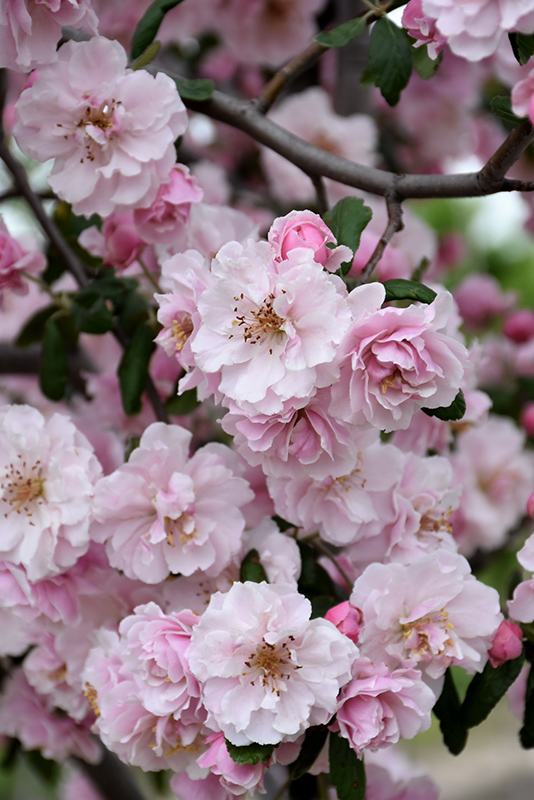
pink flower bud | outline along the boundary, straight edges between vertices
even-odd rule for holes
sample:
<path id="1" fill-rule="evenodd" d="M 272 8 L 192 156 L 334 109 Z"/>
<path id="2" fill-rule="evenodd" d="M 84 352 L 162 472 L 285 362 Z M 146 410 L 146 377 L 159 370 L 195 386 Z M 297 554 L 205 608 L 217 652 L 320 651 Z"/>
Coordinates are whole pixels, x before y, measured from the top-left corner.
<path id="1" fill-rule="evenodd" d="M 519 309 L 511 314 L 506 321 L 503 328 L 503 332 L 506 337 L 519 344 L 530 341 L 534 336 L 534 311 L 527 309 Z"/>
<path id="2" fill-rule="evenodd" d="M 490 663 L 495 668 L 509 660 L 512 660 L 518 657 L 522 651 L 522 646 L 523 634 L 521 628 L 516 624 L 508 620 L 504 619 L 500 624 L 493 640 L 492 646 L 488 653 Z"/>
<path id="3" fill-rule="evenodd" d="M 534 491 L 529 497 L 527 501 L 527 508 L 526 508 L 528 516 L 533 519 L 534 519 Z"/>
<path id="4" fill-rule="evenodd" d="M 523 407 L 521 414 L 521 424 L 524 429 L 529 437 L 534 437 L 534 403 L 528 403 Z"/>
<path id="5" fill-rule="evenodd" d="M 268 235 L 269 242 L 273 245 L 280 259 L 287 259 L 289 251 L 299 248 L 307 248 L 312 250 L 314 261 L 332 271 L 337 270 L 344 260 L 349 260 L 352 256 L 351 250 L 343 246 L 339 246 L 333 249 L 327 247 L 328 243 L 335 244 L 336 240 L 331 231 L 323 221 L 320 216 L 308 210 L 293 211 L 284 217 L 278 218 L 274 221 Z"/>
<path id="6" fill-rule="evenodd" d="M 324 618 L 333 623 L 339 631 L 348 637 L 352 641 L 357 645 L 361 625 L 363 617 L 360 609 L 350 604 L 349 601 L 345 601 L 329 609 Z"/>

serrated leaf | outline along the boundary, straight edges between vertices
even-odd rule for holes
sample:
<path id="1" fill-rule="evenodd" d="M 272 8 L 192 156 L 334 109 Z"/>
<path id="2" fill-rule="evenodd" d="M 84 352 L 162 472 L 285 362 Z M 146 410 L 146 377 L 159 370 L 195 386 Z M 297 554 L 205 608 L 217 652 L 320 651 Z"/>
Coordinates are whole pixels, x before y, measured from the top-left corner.
<path id="1" fill-rule="evenodd" d="M 50 399 L 57 402 L 63 398 L 66 390 L 68 371 L 67 345 L 62 334 L 58 318 L 62 311 L 47 320 L 44 328 L 39 375 L 40 388 L 44 395 Z"/>
<path id="2" fill-rule="evenodd" d="M 520 742 L 523 748 L 528 749 L 534 748 L 534 665 L 531 665 L 527 680 L 527 684 L 525 698 L 525 707 L 524 712 L 523 725 L 519 733 Z"/>
<path id="3" fill-rule="evenodd" d="M 209 99 L 212 95 L 215 88 L 214 82 L 210 79 L 193 79 L 189 80 L 178 78 L 174 78 L 177 89 L 181 97 L 190 100 L 203 101 Z"/>
<path id="4" fill-rule="evenodd" d="M 515 58 L 522 67 L 528 62 L 534 53 L 534 34 L 527 34 L 514 32 L 508 34 L 509 39 Z"/>
<path id="5" fill-rule="evenodd" d="M 316 760 L 324 746 L 329 732 L 325 724 L 308 728 L 298 757 L 289 768 L 292 779 L 297 780 L 307 773 Z"/>
<path id="6" fill-rule="evenodd" d="M 52 315 L 58 311 L 58 305 L 52 305 L 38 311 L 24 324 L 15 341 L 15 345 L 21 347 L 25 347 L 42 341 L 44 334 L 44 330 L 46 322 Z"/>
<path id="7" fill-rule="evenodd" d="M 412 48 L 406 31 L 398 27 L 386 17 L 382 17 L 374 25 L 371 34 L 369 48 L 369 65 L 375 85 L 379 88 L 385 100 L 390 106 L 394 106 L 398 103 L 402 91 L 409 82 L 413 67 L 413 61 Z"/>
<path id="8" fill-rule="evenodd" d="M 490 105 L 493 112 L 506 121 L 516 125 L 523 121 L 526 117 L 517 117 L 512 110 L 510 96 L 503 96 L 499 95 L 492 98 L 490 102 Z"/>
<path id="9" fill-rule="evenodd" d="M 70 310 L 75 322 L 78 331 L 93 334 L 103 334 L 113 329 L 114 325 L 113 315 L 107 306 L 104 298 L 95 291 L 93 294 L 87 292 L 81 297 L 76 295 L 73 299 Z"/>
<path id="10" fill-rule="evenodd" d="M 391 279 L 383 282 L 386 291 L 385 302 L 396 300 L 404 300 L 417 301 L 429 304 L 433 302 L 437 295 L 433 290 L 421 283 L 405 279 Z"/>
<path id="11" fill-rule="evenodd" d="M 440 696 L 433 709 L 433 711 L 439 721 L 444 743 L 453 755 L 458 755 L 464 748 L 467 740 L 468 732 L 464 719 L 461 706 L 456 688 L 449 669 L 445 672 L 443 688 Z"/>
<path id="12" fill-rule="evenodd" d="M 261 563 L 259 554 L 256 549 L 251 549 L 246 555 L 240 566 L 240 582 L 250 581 L 258 583 L 263 582 L 269 582 L 265 571 Z"/>
<path id="13" fill-rule="evenodd" d="M 347 740 L 336 734 L 331 734 L 329 744 L 329 754 L 330 778 L 337 793 L 338 800 L 365 800 L 366 790 L 366 778 L 363 760 L 359 759 Z"/>
<path id="14" fill-rule="evenodd" d="M 167 12 L 179 4 L 184 0 L 156 0 L 148 8 L 139 22 L 133 35 L 130 55 L 132 60 L 139 58 L 153 41 L 157 34 L 160 26 Z"/>
<path id="15" fill-rule="evenodd" d="M 183 416 L 189 414 L 197 408 L 200 404 L 197 397 L 196 389 L 190 389 L 179 395 L 175 394 L 168 398 L 165 404 L 165 408 L 168 413 L 172 415 Z"/>
<path id="16" fill-rule="evenodd" d="M 161 42 L 157 40 L 151 42 L 143 52 L 131 65 L 132 70 L 136 71 L 137 70 L 145 67 L 151 63 L 156 57 L 161 46 Z"/>
<path id="17" fill-rule="evenodd" d="M 324 214 L 324 220 L 334 235 L 338 243 L 348 246 L 354 254 L 359 246 L 362 232 L 370 221 L 372 217 L 372 210 L 364 204 L 362 199 L 354 197 L 346 197 L 336 203 L 334 207 Z M 344 278 L 352 266 L 352 259 L 341 266 L 340 273 Z"/>
<path id="18" fill-rule="evenodd" d="M 237 764 L 244 765 L 254 765 L 260 762 L 265 762 L 269 760 L 274 750 L 279 745 L 262 745 L 254 743 L 246 746 L 237 746 L 225 739 L 228 752 L 233 761 Z"/>
<path id="19" fill-rule="evenodd" d="M 466 409 L 466 401 L 462 390 L 460 389 L 452 403 L 447 407 L 442 407 L 433 409 L 427 408 L 421 408 L 422 411 L 429 416 L 438 418 L 443 421 L 458 421 L 464 417 Z"/>
<path id="20" fill-rule="evenodd" d="M 147 382 L 149 362 L 155 348 L 153 331 L 149 326 L 143 325 L 136 330 L 125 349 L 118 368 L 118 372 L 121 395 L 124 410 L 127 415 L 137 415 L 141 409 L 141 398 Z"/>
<path id="21" fill-rule="evenodd" d="M 341 24 L 332 30 L 322 32 L 315 37 L 314 41 L 327 48 L 338 48 L 343 47 L 361 34 L 366 27 L 367 21 L 365 17 L 358 17 Z"/>
<path id="22" fill-rule="evenodd" d="M 462 707 L 462 711 L 466 726 L 470 728 L 478 725 L 484 721 L 518 676 L 522 668 L 525 658 L 523 653 L 518 658 L 508 661 L 496 668 L 487 663 L 482 673 L 476 674 L 469 684 Z"/>

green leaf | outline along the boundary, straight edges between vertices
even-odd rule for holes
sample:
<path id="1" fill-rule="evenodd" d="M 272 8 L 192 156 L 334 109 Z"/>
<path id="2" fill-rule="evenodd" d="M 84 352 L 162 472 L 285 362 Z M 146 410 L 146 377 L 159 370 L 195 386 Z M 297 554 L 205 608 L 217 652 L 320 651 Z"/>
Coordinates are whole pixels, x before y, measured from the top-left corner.
<path id="1" fill-rule="evenodd" d="M 312 547 L 306 543 L 301 541 L 297 541 L 301 558 L 301 573 L 298 582 L 298 586 L 300 593 L 311 599 L 315 597 L 325 596 L 336 599 L 336 588 L 333 580 L 323 567 L 318 563 L 316 554 Z"/>
<path id="2" fill-rule="evenodd" d="M 155 40 L 148 45 L 148 46 L 143 52 L 131 65 L 132 70 L 137 70 L 145 67 L 151 63 L 156 57 L 161 46 L 161 41 Z"/>
<path id="3" fill-rule="evenodd" d="M 107 306 L 104 298 L 96 291 L 92 293 L 86 292 L 81 296 L 74 296 L 70 310 L 75 322 L 78 331 L 94 334 L 103 334 L 113 329 L 114 325 L 113 315 Z"/>
<path id="4" fill-rule="evenodd" d="M 38 749 L 37 750 L 24 751 L 24 758 L 28 763 L 32 769 L 44 783 L 51 787 L 57 787 L 62 774 L 61 766 L 55 761 L 45 758 Z"/>
<path id="5" fill-rule="evenodd" d="M 429 416 L 437 418 L 444 421 L 458 421 L 464 416 L 466 409 L 466 401 L 462 390 L 460 389 L 452 403 L 448 407 L 444 407 L 432 409 L 428 408 L 421 408 L 422 411 Z"/>
<path id="6" fill-rule="evenodd" d="M 440 723 L 440 727 L 445 745 L 453 755 L 458 755 L 464 748 L 467 740 L 468 732 L 464 719 L 461 706 L 456 688 L 451 675 L 450 670 L 446 670 L 444 678 L 444 682 L 442 692 L 433 710 Z"/>
<path id="7" fill-rule="evenodd" d="M 514 114 L 511 107 L 511 101 L 509 96 L 499 96 L 492 97 L 490 104 L 492 111 L 507 122 L 510 122 L 517 125 L 527 117 L 519 117 Z"/>
<path id="8" fill-rule="evenodd" d="M 189 80 L 178 78 L 174 78 L 178 91 L 181 97 L 189 100 L 204 101 L 211 97 L 215 88 L 214 82 L 210 79 L 193 79 Z"/>
<path id="9" fill-rule="evenodd" d="M 134 60 L 140 57 L 146 50 L 156 37 L 160 26 L 167 12 L 182 2 L 182 0 L 155 0 L 146 11 L 137 26 L 133 36 L 131 48 L 131 59 Z"/>
<path id="10" fill-rule="evenodd" d="M 365 800 L 366 790 L 366 780 L 363 760 L 359 759 L 347 740 L 336 734 L 331 734 L 329 745 L 330 778 L 337 793 L 338 800 Z"/>
<path id="11" fill-rule="evenodd" d="M 420 78 L 424 80 L 427 80 L 433 76 L 442 60 L 443 56 L 441 52 L 436 59 L 431 59 L 428 53 L 427 45 L 424 45 L 420 47 L 412 47 L 412 52 L 413 64 Z"/>
<path id="12" fill-rule="evenodd" d="M 307 773 L 316 760 L 326 741 L 329 732 L 325 724 L 308 728 L 298 757 L 289 768 L 290 774 L 295 781 Z"/>
<path id="13" fill-rule="evenodd" d="M 360 35 L 366 27 L 367 21 L 365 17 L 358 17 L 343 23 L 334 29 L 328 31 L 322 32 L 315 37 L 314 41 L 327 48 L 341 48 Z"/>
<path id="14" fill-rule="evenodd" d="M 245 765 L 249 764 L 254 765 L 260 762 L 265 762 L 269 760 L 274 750 L 279 745 L 266 744 L 268 745 L 262 745 L 254 743 L 246 746 L 237 746 L 225 739 L 229 755 L 236 764 Z"/>
<path id="15" fill-rule="evenodd" d="M 529 61 L 532 55 L 534 55 L 534 34 L 526 34 L 514 32 L 508 34 L 514 55 L 519 64 L 523 66 Z"/>
<path id="16" fill-rule="evenodd" d="M 405 279 L 391 279 L 384 281 L 384 286 L 386 291 L 385 302 L 396 300 L 404 300 L 417 301 L 428 304 L 432 303 L 437 295 L 433 290 L 421 283 Z"/>
<path id="17" fill-rule="evenodd" d="M 149 326 L 143 325 L 136 330 L 126 347 L 119 365 L 118 372 L 123 407 L 126 414 L 135 415 L 141 411 L 141 398 L 146 385 L 150 358 L 155 348 L 153 331 Z"/>
<path id="18" fill-rule="evenodd" d="M 324 215 L 324 220 L 334 235 L 338 243 L 348 246 L 354 254 L 359 246 L 362 233 L 372 217 L 372 210 L 364 204 L 362 199 L 354 197 L 345 197 Z M 352 264 L 352 259 L 343 264 L 340 271 L 343 278 L 347 274 Z"/>
<path id="19" fill-rule="evenodd" d="M 534 665 L 531 665 L 527 681 L 525 700 L 525 705 L 523 725 L 519 733 L 520 742 L 523 748 L 528 749 L 534 748 Z"/>
<path id="20" fill-rule="evenodd" d="M 398 103 L 402 91 L 408 83 L 412 72 L 413 64 L 412 48 L 406 31 L 398 27 L 387 18 L 383 17 L 374 24 L 371 34 L 369 49 L 369 65 L 375 84 L 380 90 L 387 103 L 392 107 Z"/>
<path id="21" fill-rule="evenodd" d="M 263 582 L 269 582 L 265 571 L 261 563 L 258 551 L 255 549 L 251 549 L 246 555 L 241 564 L 240 569 L 240 582 L 250 581 L 258 583 Z"/>
<path id="22" fill-rule="evenodd" d="M 462 707 L 462 711 L 467 728 L 475 727 L 484 721 L 518 676 L 525 660 L 524 653 L 517 658 L 506 662 L 495 669 L 488 661 L 482 673 L 476 674 L 470 683 Z"/>
<path id="23" fill-rule="evenodd" d="M 68 370 L 67 344 L 61 330 L 61 322 L 59 318 L 64 312 L 59 313 L 49 318 L 44 327 L 39 377 L 40 388 L 45 396 L 54 401 L 60 401 L 64 396 L 67 384 Z"/>
<path id="24" fill-rule="evenodd" d="M 15 345 L 19 347 L 25 347 L 42 341 L 44 334 L 45 325 L 47 321 L 52 315 L 58 311 L 58 305 L 52 305 L 38 311 L 24 324 L 15 341 Z"/>
<path id="25" fill-rule="evenodd" d="M 174 394 L 168 398 L 165 404 L 165 408 L 168 413 L 172 415 L 183 416 L 189 414 L 197 408 L 200 404 L 197 397 L 196 389 L 191 389 L 184 392 L 180 395 Z"/>

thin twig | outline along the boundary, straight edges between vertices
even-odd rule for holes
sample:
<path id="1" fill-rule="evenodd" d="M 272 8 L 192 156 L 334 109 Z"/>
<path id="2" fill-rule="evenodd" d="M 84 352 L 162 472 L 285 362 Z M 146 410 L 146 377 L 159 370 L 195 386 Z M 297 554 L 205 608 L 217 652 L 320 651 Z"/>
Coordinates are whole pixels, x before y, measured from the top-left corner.
<path id="1" fill-rule="evenodd" d="M 364 268 L 358 281 L 358 285 L 365 283 L 369 280 L 374 269 L 380 260 L 387 246 L 393 237 L 395 233 L 403 229 L 404 225 L 402 219 L 402 209 L 400 201 L 396 195 L 394 193 L 386 197 L 386 201 L 388 218 L 388 222 L 385 230 L 369 260 Z"/>
<path id="2" fill-rule="evenodd" d="M 353 582 L 344 570 L 339 564 L 336 558 L 323 543 L 320 539 L 315 539 L 312 543 L 314 547 L 321 551 L 324 555 L 328 557 L 332 562 L 341 576 L 342 576 L 346 583 L 348 587 L 352 587 Z"/>
<path id="3" fill-rule="evenodd" d="M 328 48 L 315 42 L 313 42 L 310 46 L 292 59 L 278 71 L 264 87 L 257 97 L 253 102 L 259 113 L 264 114 L 269 110 L 280 93 L 285 88 L 297 77 L 313 65 L 318 59 Z"/>
<path id="4" fill-rule="evenodd" d="M 313 183 L 316 195 L 318 211 L 321 216 L 327 212 L 329 208 L 325 184 L 323 179 L 321 176 L 310 174 L 309 177 L 312 182 Z"/>

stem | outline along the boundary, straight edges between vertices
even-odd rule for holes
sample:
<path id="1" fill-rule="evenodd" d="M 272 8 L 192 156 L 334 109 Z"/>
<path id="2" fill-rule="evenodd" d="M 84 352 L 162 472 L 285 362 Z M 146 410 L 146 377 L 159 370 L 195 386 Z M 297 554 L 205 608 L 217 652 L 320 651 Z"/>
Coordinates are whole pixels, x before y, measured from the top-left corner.
<path id="1" fill-rule="evenodd" d="M 388 217 L 388 222 L 385 230 L 368 262 L 364 268 L 358 282 L 358 286 L 368 281 L 375 267 L 380 260 L 387 246 L 396 232 L 400 231 L 404 227 L 402 219 L 402 207 L 397 197 L 393 194 L 386 198 Z"/>
<path id="2" fill-rule="evenodd" d="M 329 207 L 325 184 L 321 176 L 310 174 L 309 177 L 313 184 L 316 193 L 317 205 L 319 213 L 322 216 L 327 212 Z"/>
<path id="3" fill-rule="evenodd" d="M 259 113 L 264 114 L 269 110 L 280 93 L 285 88 L 297 77 L 313 65 L 318 59 L 328 48 L 315 42 L 313 42 L 309 47 L 292 59 L 276 73 L 264 87 L 258 96 L 253 102 Z"/>
<path id="4" fill-rule="evenodd" d="M 339 564 L 336 558 L 328 549 L 320 539 L 313 540 L 313 545 L 331 560 L 334 565 L 349 587 L 353 586 L 353 582 L 344 570 Z"/>
<path id="5" fill-rule="evenodd" d="M 316 775 L 319 798 L 319 800 L 328 800 L 328 783 L 327 776 L 323 773 Z"/>
<path id="6" fill-rule="evenodd" d="M 142 258 L 138 256 L 137 260 L 139 263 L 145 276 L 153 287 L 158 293 L 162 293 L 161 289 L 153 275 L 146 265 Z"/>

